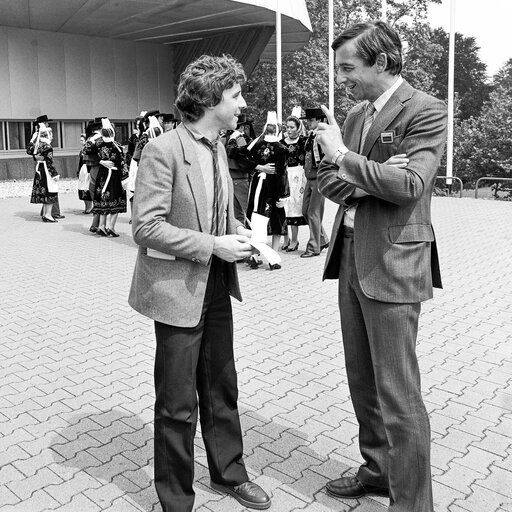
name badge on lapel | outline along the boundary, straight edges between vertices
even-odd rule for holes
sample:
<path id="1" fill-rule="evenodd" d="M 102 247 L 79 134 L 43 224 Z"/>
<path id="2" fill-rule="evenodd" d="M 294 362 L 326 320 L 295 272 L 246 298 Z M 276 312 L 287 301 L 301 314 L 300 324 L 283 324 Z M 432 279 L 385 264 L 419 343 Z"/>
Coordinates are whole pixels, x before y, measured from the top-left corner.
<path id="1" fill-rule="evenodd" d="M 389 131 L 385 132 L 382 132 L 380 135 L 380 139 L 381 143 L 385 144 L 389 144 L 393 143 L 394 139 L 394 131 Z"/>

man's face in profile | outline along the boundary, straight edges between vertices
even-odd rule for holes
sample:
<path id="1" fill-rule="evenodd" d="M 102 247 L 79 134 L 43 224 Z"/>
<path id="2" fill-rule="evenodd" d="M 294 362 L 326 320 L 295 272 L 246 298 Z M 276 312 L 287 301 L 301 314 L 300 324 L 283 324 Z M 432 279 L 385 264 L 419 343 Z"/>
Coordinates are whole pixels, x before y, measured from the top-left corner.
<path id="1" fill-rule="evenodd" d="M 220 103 L 211 108 L 218 123 L 221 128 L 234 130 L 237 126 L 238 120 L 238 115 L 240 115 L 243 108 L 247 106 L 241 92 L 241 87 L 239 83 L 224 91 L 222 99 Z"/>
<path id="2" fill-rule="evenodd" d="M 380 94 L 378 86 L 381 78 L 376 68 L 376 64 L 370 66 L 357 55 L 357 51 L 354 40 L 349 40 L 337 49 L 335 54 L 336 66 L 336 75 L 337 83 L 344 85 L 347 92 L 355 99 L 359 101 L 366 100 L 373 101 L 378 98 Z"/>

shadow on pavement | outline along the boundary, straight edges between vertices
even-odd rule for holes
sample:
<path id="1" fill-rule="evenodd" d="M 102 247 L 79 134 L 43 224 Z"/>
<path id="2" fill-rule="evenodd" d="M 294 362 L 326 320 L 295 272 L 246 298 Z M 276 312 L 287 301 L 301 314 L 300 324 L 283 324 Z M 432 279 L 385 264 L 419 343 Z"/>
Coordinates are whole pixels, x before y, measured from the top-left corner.
<path id="1" fill-rule="evenodd" d="M 40 206 L 39 208 L 37 208 L 32 211 L 24 211 L 14 212 L 14 216 L 24 219 L 25 221 L 32 222 L 37 222 L 42 223 L 41 218 L 39 214 L 40 210 Z M 33 205 L 36 207 L 39 205 Z"/>
<path id="2" fill-rule="evenodd" d="M 110 490 L 104 493 L 108 498 L 99 506 L 108 507 L 117 498 L 124 497 L 136 503 L 144 511 L 160 510 L 156 493 L 153 484 L 153 431 L 149 424 L 144 424 L 140 417 L 116 409 L 95 414 L 78 414 L 72 417 L 67 427 L 59 431 L 50 445 L 56 463 L 75 472 L 82 471 L 94 479 L 92 486 L 112 483 L 119 492 Z M 329 510 L 351 510 L 357 501 L 344 501 L 330 497 L 323 488 L 329 480 L 353 472 L 346 464 L 327 455 L 320 455 L 308 447 L 311 441 L 306 434 L 263 417 L 252 411 L 240 409 L 244 438 L 244 459 L 250 475 L 267 477 L 275 482 L 274 491 L 285 485 L 306 502 L 321 504 Z M 196 442 L 195 488 L 199 494 L 204 493 L 201 500 L 205 505 L 209 501 L 231 498 L 220 496 L 208 486 L 210 481 L 202 439 L 197 435 Z M 377 512 L 385 508 L 383 504 L 373 500 L 364 499 L 365 510 Z M 63 443 L 62 438 L 69 440 Z"/>
<path id="3" fill-rule="evenodd" d="M 59 431 L 57 437 L 51 442 L 50 448 L 55 455 L 55 461 L 60 465 L 70 469 L 84 472 L 98 481 L 98 488 L 102 482 L 114 484 L 120 492 L 106 491 L 107 502 L 98 505 L 107 509 L 111 502 L 122 496 L 129 498 L 145 511 L 152 511 L 158 501 L 152 484 L 153 430 L 136 415 L 131 415 L 116 409 L 94 414 L 78 414 L 70 419 L 68 427 Z M 63 444 L 61 436 L 69 440 Z"/>

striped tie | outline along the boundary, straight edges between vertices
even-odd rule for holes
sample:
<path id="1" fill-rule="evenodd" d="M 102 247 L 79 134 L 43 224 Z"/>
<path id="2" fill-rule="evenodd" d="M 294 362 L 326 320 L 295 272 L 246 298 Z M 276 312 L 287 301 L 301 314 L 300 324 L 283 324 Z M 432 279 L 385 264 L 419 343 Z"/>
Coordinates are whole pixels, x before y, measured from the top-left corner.
<path id="1" fill-rule="evenodd" d="M 214 182 L 214 195 L 212 228 L 211 233 L 218 236 L 223 236 L 226 231 L 226 202 L 223 185 L 221 172 L 219 168 L 218 160 L 217 141 L 212 142 L 205 138 L 203 140 L 210 150 L 213 158 Z"/>
<path id="2" fill-rule="evenodd" d="M 360 142 L 359 153 L 362 153 L 366 137 L 374 119 L 374 114 L 376 110 L 372 102 L 368 102 L 365 113 L 364 123 L 363 124 Z"/>

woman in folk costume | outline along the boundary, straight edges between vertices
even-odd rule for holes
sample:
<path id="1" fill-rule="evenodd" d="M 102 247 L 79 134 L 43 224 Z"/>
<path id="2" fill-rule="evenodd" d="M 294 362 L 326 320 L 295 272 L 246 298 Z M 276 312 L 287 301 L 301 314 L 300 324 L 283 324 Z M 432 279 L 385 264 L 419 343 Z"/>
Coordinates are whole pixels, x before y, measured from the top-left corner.
<path id="1" fill-rule="evenodd" d="M 126 155 L 126 162 L 129 167 L 132 159 L 135 152 L 136 147 L 139 141 L 140 137 L 144 130 L 145 129 L 141 130 L 141 122 L 146 114 L 146 111 L 141 111 L 140 115 L 136 117 L 134 121 L 135 127 L 131 135 L 128 140 L 128 143 Z"/>
<path id="2" fill-rule="evenodd" d="M 59 176 L 53 164 L 52 132 L 48 125 L 49 118 L 45 115 L 38 117 L 35 122 L 35 130 L 26 149 L 27 153 L 31 155 L 36 162 L 35 173 L 30 203 L 43 204 L 41 216 L 43 221 L 53 223 L 58 222 L 51 214 L 52 205 L 58 201 L 58 183 Z"/>
<path id="3" fill-rule="evenodd" d="M 136 146 L 130 163 L 129 172 L 129 178 L 127 186 L 132 195 L 134 194 L 138 166 L 144 148 L 151 139 L 156 137 L 163 133 L 163 129 L 157 117 L 161 113 L 157 110 L 147 112 L 139 124 L 139 131 L 140 133 L 139 140 Z"/>
<path id="4" fill-rule="evenodd" d="M 87 167 L 89 174 L 89 190 L 92 201 L 94 197 L 96 186 L 96 181 L 99 170 L 99 163 L 98 148 L 99 144 L 103 142 L 101 134 L 102 124 L 102 117 L 96 117 L 95 119 L 89 122 L 86 128 L 86 141 L 83 150 L 83 160 Z M 99 224 L 100 215 L 93 212 L 93 219 L 89 231 L 93 233 L 97 232 Z"/>
<path id="5" fill-rule="evenodd" d="M 282 249 L 291 252 L 298 250 L 298 228 L 302 225 L 308 225 L 302 214 L 303 199 L 306 182 L 304 170 L 305 150 L 305 137 L 300 134 L 302 123 L 296 114 L 300 115 L 300 107 L 295 107 L 293 114 L 286 119 L 286 136 L 282 142 L 288 148 L 287 163 L 287 173 L 290 196 L 286 199 L 285 206 L 286 220 L 291 232 L 291 242 L 288 234 L 286 235 Z"/>
<path id="6" fill-rule="evenodd" d="M 127 211 L 126 193 L 121 182 L 129 177 L 123 153 L 122 147 L 114 141 L 114 129 L 108 118 L 102 118 L 101 138 L 97 143 L 97 149 L 99 160 L 99 168 L 95 186 L 93 213 L 100 215 L 97 235 L 119 237 L 115 230 L 115 225 L 119 213 L 123 213 Z"/>
<path id="7" fill-rule="evenodd" d="M 289 194 L 286 172 L 287 148 L 281 144 L 277 135 L 277 117 L 275 112 L 269 112 L 263 134 L 249 145 L 249 156 L 256 163 L 255 172 L 251 180 L 247 212 L 247 217 L 250 222 L 253 212 L 269 217 L 268 228 L 268 235 L 272 235 L 272 248 L 278 251 L 281 236 L 286 234 L 286 222 L 283 199 Z M 270 265 L 271 270 L 282 268 L 279 264 Z M 249 265 L 254 269 L 257 262 Z M 256 259 L 251 257 L 253 262 Z"/>
<path id="8" fill-rule="evenodd" d="M 82 148 L 79 153 L 79 163 L 77 172 L 78 182 L 78 195 L 79 199 L 84 201 L 84 214 L 91 214 L 93 206 L 92 197 L 89 188 L 90 177 L 89 174 L 89 170 L 85 162 L 84 155 L 84 148 L 87 137 L 87 133 L 82 133 L 80 137 Z"/>

